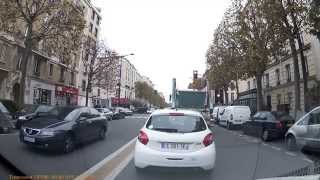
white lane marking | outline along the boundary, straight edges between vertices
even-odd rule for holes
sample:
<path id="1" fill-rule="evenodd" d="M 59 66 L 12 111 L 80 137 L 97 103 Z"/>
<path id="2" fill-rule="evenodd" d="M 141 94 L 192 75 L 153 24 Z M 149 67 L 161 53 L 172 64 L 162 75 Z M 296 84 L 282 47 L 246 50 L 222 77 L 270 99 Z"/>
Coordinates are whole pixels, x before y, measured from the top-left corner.
<path id="1" fill-rule="evenodd" d="M 4 134 L 0 134 L 0 136 L 4 136 L 17 135 L 20 133 L 18 132 L 13 132 L 15 133 Z"/>
<path id="2" fill-rule="evenodd" d="M 309 163 L 313 163 L 313 161 L 307 158 L 302 158 L 303 160 L 309 162 Z"/>
<path id="3" fill-rule="evenodd" d="M 134 155 L 134 151 L 130 153 L 131 154 L 127 156 L 129 157 L 124 158 L 126 159 L 122 161 L 108 176 L 103 179 L 106 180 L 112 180 L 116 178 L 122 171 L 130 162 L 133 158 Z"/>
<path id="4" fill-rule="evenodd" d="M 281 149 L 281 148 L 274 146 L 271 145 L 270 147 L 275 150 L 280 151 Z"/>
<path id="5" fill-rule="evenodd" d="M 109 162 L 114 158 L 116 157 L 129 146 L 136 141 L 137 137 L 134 137 L 133 139 L 128 142 L 128 143 L 124 145 L 116 151 L 112 153 L 112 154 L 108 156 L 92 167 L 77 177 L 75 180 L 82 180 L 88 178 L 92 174 L 98 170 L 103 166 Z"/>
<path id="6" fill-rule="evenodd" d="M 297 154 L 291 152 L 285 151 L 285 155 L 286 154 L 290 156 L 297 156 Z"/>
<path id="7" fill-rule="evenodd" d="M 263 143 L 262 144 L 262 145 L 267 146 L 269 144 Z"/>

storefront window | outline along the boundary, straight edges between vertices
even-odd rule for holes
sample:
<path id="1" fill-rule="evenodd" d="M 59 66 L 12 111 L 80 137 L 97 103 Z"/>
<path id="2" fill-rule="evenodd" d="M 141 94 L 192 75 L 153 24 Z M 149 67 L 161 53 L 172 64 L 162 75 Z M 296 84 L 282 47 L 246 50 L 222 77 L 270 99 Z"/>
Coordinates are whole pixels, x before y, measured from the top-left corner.
<path id="1" fill-rule="evenodd" d="M 33 96 L 33 104 L 42 104 L 51 105 L 51 93 L 53 93 L 49 90 L 39 88 L 35 88 L 37 89 L 34 89 Z"/>

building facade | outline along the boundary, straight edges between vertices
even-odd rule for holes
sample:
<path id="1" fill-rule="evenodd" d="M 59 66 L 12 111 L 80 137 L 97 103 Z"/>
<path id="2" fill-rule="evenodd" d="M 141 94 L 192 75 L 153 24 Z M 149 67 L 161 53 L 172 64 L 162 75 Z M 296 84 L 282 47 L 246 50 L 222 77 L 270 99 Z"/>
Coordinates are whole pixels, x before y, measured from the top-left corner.
<path id="1" fill-rule="evenodd" d="M 86 27 L 84 31 L 84 35 L 87 36 L 96 42 L 99 41 L 99 36 L 101 29 L 100 27 L 102 18 L 101 17 L 101 10 L 98 8 L 94 7 L 90 1 L 88 0 L 77 0 L 78 5 L 83 7 L 85 13 Z M 88 78 L 86 68 L 83 63 L 83 59 L 86 56 L 82 54 L 80 57 L 79 62 L 79 72 L 77 76 L 77 88 L 79 89 L 78 104 L 84 106 L 86 102 L 86 87 L 88 83 Z M 94 87 L 93 87 L 91 92 L 89 94 L 89 98 L 88 105 L 91 106 L 99 105 L 108 106 L 109 104 L 108 96 L 105 92 L 106 90 L 102 88 Z"/>
<path id="2" fill-rule="evenodd" d="M 272 61 L 269 65 L 264 73 L 262 80 L 262 89 L 264 105 L 264 109 L 274 111 L 285 111 L 289 112 L 294 117 L 295 94 L 294 81 L 294 74 L 293 59 L 291 55 L 288 56 L 277 60 Z M 319 39 L 315 36 L 306 33 L 303 37 L 305 46 L 304 53 L 306 64 L 305 63 L 308 79 L 308 89 L 315 87 L 318 83 L 320 79 L 320 46 Z M 252 109 L 256 109 L 256 82 L 254 78 L 250 78 L 245 80 L 239 81 L 239 96 L 236 103 L 240 104 L 249 105 Z M 299 56 L 300 91 L 301 112 L 296 115 L 299 117 L 304 113 L 305 106 L 304 101 L 305 95 L 303 87 L 302 70 L 300 55 Z"/>

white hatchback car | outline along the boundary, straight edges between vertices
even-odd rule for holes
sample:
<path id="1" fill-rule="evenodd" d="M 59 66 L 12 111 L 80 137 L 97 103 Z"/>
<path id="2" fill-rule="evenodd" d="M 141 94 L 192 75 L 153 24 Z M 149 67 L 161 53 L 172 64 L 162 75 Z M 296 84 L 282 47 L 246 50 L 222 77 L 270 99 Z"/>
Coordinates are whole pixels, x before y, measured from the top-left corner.
<path id="1" fill-rule="evenodd" d="M 215 164 L 216 154 L 215 145 L 212 132 L 208 127 L 202 116 L 199 112 L 184 110 L 165 109 L 167 110 L 157 110 L 153 112 L 140 131 L 135 147 L 134 162 L 136 168 L 141 169 L 149 166 L 162 167 L 199 167 L 205 170 L 210 170 L 214 168 Z"/>

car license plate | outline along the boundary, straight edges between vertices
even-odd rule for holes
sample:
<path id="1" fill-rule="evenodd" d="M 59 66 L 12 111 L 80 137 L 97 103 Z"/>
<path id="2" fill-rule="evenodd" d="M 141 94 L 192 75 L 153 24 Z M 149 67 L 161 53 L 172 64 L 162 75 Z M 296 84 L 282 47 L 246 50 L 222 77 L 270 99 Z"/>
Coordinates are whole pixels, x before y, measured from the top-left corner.
<path id="1" fill-rule="evenodd" d="M 24 137 L 24 140 L 30 142 L 34 143 L 35 142 L 35 138 L 28 137 Z"/>
<path id="2" fill-rule="evenodd" d="M 161 143 L 161 148 L 164 149 L 168 149 L 183 150 L 187 150 L 189 149 L 189 145 L 185 143 Z"/>

